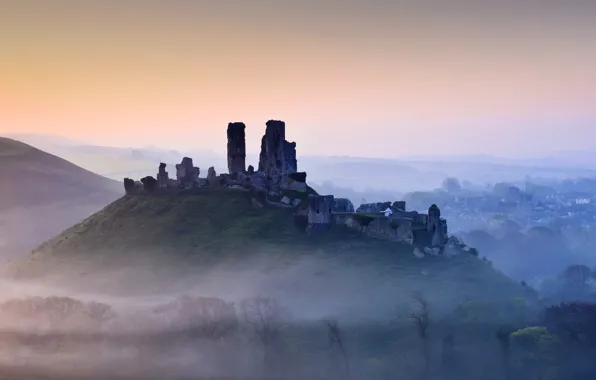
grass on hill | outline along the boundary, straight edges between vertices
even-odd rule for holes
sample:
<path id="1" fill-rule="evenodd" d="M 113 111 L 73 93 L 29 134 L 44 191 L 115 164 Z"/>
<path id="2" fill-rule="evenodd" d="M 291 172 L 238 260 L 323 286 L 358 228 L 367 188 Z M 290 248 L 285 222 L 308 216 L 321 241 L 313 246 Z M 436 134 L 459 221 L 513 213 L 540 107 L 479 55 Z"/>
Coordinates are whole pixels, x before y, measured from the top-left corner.
<path id="1" fill-rule="evenodd" d="M 0 137 L 0 177 L 2 181 L 0 188 L 0 210 L 22 206 L 45 205 L 57 201 L 73 201 L 87 202 L 92 198 L 104 204 L 113 200 L 124 191 L 121 183 L 98 175 L 75 165 L 63 159 L 18 141 Z"/>
<path id="2" fill-rule="evenodd" d="M 275 273 L 285 273 L 279 281 L 296 284 L 290 290 L 318 294 L 348 291 L 371 294 L 367 298 L 388 294 L 396 298 L 409 297 L 412 290 L 424 292 L 437 300 L 468 297 L 494 299 L 527 296 L 529 292 L 481 260 L 466 254 L 454 258 L 438 257 L 416 258 L 410 245 L 368 238 L 348 229 L 340 229 L 315 237 L 308 237 L 304 231 L 305 225 L 294 218 L 293 210 L 268 206 L 254 209 L 251 193 L 235 189 L 202 188 L 175 195 L 143 195 L 125 196 L 41 246 L 25 258 L 13 262 L 3 269 L 12 278 L 32 279 L 55 275 L 61 278 L 79 278 L 89 282 L 93 276 L 120 268 L 135 268 L 152 273 L 151 285 L 157 287 L 162 273 L 169 283 L 179 278 L 199 278 L 211 268 L 243 268 L 239 273 L 274 277 Z M 225 283 L 234 282 L 235 278 L 225 278 Z M 292 273 L 290 268 L 303 268 Z"/>

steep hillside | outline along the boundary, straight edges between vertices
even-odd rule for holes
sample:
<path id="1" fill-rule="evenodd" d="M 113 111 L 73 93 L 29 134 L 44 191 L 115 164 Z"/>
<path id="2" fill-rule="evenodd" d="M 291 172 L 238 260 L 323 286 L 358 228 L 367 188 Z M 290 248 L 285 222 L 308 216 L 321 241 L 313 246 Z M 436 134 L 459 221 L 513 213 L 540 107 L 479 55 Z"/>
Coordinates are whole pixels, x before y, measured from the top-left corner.
<path id="1" fill-rule="evenodd" d="M 322 313 L 343 309 L 374 314 L 371 303 L 390 312 L 400 300 L 406 300 L 415 292 L 423 293 L 436 304 L 452 305 L 467 297 L 497 300 L 521 296 L 531 296 L 531 292 L 493 269 L 488 263 L 467 254 L 457 257 L 414 257 L 412 246 L 366 238 L 359 234 L 341 230 L 317 237 L 306 237 L 303 221 L 294 218 L 292 210 L 257 204 L 251 193 L 233 189 L 202 188 L 175 195 L 140 195 L 125 196 L 41 246 L 27 257 L 10 263 L 3 268 L 4 276 L 20 281 L 43 281 L 44 286 L 75 289 L 79 291 L 153 296 L 197 292 L 233 299 L 264 293 L 289 300 L 303 312 Z"/>
<path id="2" fill-rule="evenodd" d="M 15 140 L 0 137 L 0 176 L 2 183 L 0 187 L 0 255 L 13 255 L 29 250 L 68 227 L 97 211 L 124 194 L 121 183 L 97 175 L 62 159 Z"/>
<path id="3" fill-rule="evenodd" d="M 0 210 L 21 206 L 30 206 L 47 204 L 47 202 L 80 200 L 90 198 L 113 200 L 113 196 L 122 195 L 122 185 L 116 181 L 107 179 L 77 166 L 67 161 L 12 139 L 0 138 L 0 174 L 3 185 L 0 189 Z"/>

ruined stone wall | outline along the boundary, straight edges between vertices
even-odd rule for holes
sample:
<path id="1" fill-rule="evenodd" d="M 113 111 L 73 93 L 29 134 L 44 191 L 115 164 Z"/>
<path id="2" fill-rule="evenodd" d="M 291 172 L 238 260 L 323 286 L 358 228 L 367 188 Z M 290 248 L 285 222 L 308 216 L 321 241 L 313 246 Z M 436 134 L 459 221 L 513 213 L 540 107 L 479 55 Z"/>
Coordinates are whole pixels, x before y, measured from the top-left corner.
<path id="1" fill-rule="evenodd" d="M 388 206 L 389 202 L 370 203 L 361 205 L 356 213 L 344 212 L 344 206 L 337 208 L 338 199 L 334 201 L 333 216 L 336 223 L 357 230 L 366 235 L 375 238 L 429 247 L 439 247 L 445 245 L 448 239 L 447 228 L 447 223 L 445 219 L 440 218 L 440 211 L 436 205 L 432 205 L 429 209 L 429 214 L 421 214 L 415 211 L 405 211 L 405 202 L 394 202 L 391 208 L 394 212 L 391 216 L 385 217 L 382 213 Z"/>
<path id="2" fill-rule="evenodd" d="M 289 142 L 285 140 L 283 142 L 282 169 L 282 173 L 286 174 L 287 173 L 293 173 L 297 172 L 297 163 L 296 146 L 296 142 Z"/>
<path id="3" fill-rule="evenodd" d="M 406 218 L 398 218 L 381 216 L 375 217 L 371 217 L 359 218 L 354 216 L 349 218 L 345 224 L 349 227 L 358 230 L 365 235 L 379 239 L 400 242 L 410 244 L 414 244 L 414 235 L 411 220 Z"/>
<path id="4" fill-rule="evenodd" d="M 194 187 L 197 182 L 198 178 L 200 174 L 200 169 L 194 166 L 192 158 L 184 157 L 181 163 L 176 165 L 176 174 L 177 180 L 180 186 L 186 188 L 190 188 Z"/>
<path id="5" fill-rule="evenodd" d="M 406 210 L 406 202 L 404 201 L 395 201 L 392 206 L 392 209 L 395 211 L 401 211 L 405 212 Z"/>
<path id="6" fill-rule="evenodd" d="M 154 192 L 158 189 L 157 181 L 156 179 L 150 176 L 148 176 L 141 179 L 145 192 L 150 193 Z"/>
<path id="7" fill-rule="evenodd" d="M 332 211 L 334 200 L 334 195 L 328 195 L 324 196 L 311 194 L 308 198 L 308 224 L 307 231 L 308 235 L 326 231 L 330 228 L 333 222 Z"/>
<path id="8" fill-rule="evenodd" d="M 229 174 L 238 173 L 238 172 L 243 173 L 246 171 L 246 153 L 245 130 L 245 124 L 241 122 L 236 122 L 234 123 L 229 123 L 227 130 L 227 157 Z"/>
<path id="9" fill-rule="evenodd" d="M 362 204 L 357 208 L 356 212 L 374 213 L 379 212 L 379 213 L 384 211 L 391 206 L 391 201 L 386 201 L 388 202 L 384 202 L 368 203 Z"/>
<path id="10" fill-rule="evenodd" d="M 340 213 L 353 213 L 355 212 L 354 207 L 352 203 L 349 199 L 345 198 L 335 198 L 334 201 L 333 208 L 333 212 Z"/>
<path id="11" fill-rule="evenodd" d="M 124 178 L 124 183 L 125 193 L 127 194 L 131 194 L 135 193 L 136 188 L 135 185 L 135 181 L 132 179 L 128 178 Z"/>

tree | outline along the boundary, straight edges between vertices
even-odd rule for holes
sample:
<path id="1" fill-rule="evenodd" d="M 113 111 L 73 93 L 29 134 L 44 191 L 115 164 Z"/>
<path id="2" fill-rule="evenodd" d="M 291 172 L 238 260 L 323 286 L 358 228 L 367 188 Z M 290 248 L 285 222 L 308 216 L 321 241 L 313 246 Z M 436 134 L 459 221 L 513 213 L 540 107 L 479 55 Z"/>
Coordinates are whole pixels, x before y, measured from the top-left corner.
<path id="1" fill-rule="evenodd" d="M 544 326 L 532 326 L 516 331 L 510 335 L 511 343 L 517 355 L 516 356 L 519 360 L 520 368 L 527 378 L 534 379 L 543 379 L 545 375 L 557 366 L 555 352 L 557 341 Z"/>
<path id="2" fill-rule="evenodd" d="M 82 312 L 85 306 L 83 302 L 72 298 L 66 297 L 51 296 L 49 297 L 32 297 L 21 299 L 16 299 L 10 300 L 2 304 L 1 308 L 4 312 L 20 318 L 32 320 L 36 323 L 36 327 L 44 327 L 50 329 L 55 329 L 60 327 L 74 314 L 78 312 Z"/>
<path id="3" fill-rule="evenodd" d="M 504 373 L 504 378 L 509 380 L 510 376 L 510 365 L 511 347 L 511 343 L 510 336 L 513 331 L 513 328 L 506 326 L 501 326 L 496 332 L 495 336 L 499 345 L 500 352 L 501 358 L 501 363 Z"/>
<path id="4" fill-rule="evenodd" d="M 428 336 L 428 330 L 430 323 L 430 307 L 428 301 L 421 295 L 413 295 L 413 307 L 409 314 L 409 317 L 413 322 L 416 328 L 417 334 L 422 344 L 423 357 L 424 359 L 426 374 L 430 367 L 430 346 Z"/>
<path id="5" fill-rule="evenodd" d="M 193 336 L 210 340 L 215 341 L 222 339 L 235 331 L 238 326 L 238 321 L 233 303 L 229 303 L 221 299 L 213 297 L 199 297 L 183 296 L 176 300 L 167 304 L 158 307 L 153 311 L 158 315 L 165 319 L 166 323 L 174 330 L 179 332 L 186 337 Z"/>
<path id="6" fill-rule="evenodd" d="M 84 308 L 84 303 L 78 300 L 67 297 L 49 296 L 51 297 L 30 297 L 22 299 L 15 299 L 7 301 L 0 306 L 0 309 L 10 317 L 15 317 L 20 320 L 27 323 L 27 330 L 19 332 L 18 340 L 25 346 L 29 346 L 34 345 L 45 349 L 51 352 L 57 352 L 65 343 L 70 338 L 68 330 L 64 329 L 65 325 L 74 314 L 81 313 Z"/>
<path id="7" fill-rule="evenodd" d="M 185 319 L 189 327 L 201 337 L 214 341 L 219 340 L 227 336 L 236 330 L 238 326 L 238 321 L 233 303 L 229 303 L 218 298 L 208 297 L 199 297 L 195 298 L 189 297 L 183 297 L 179 313 L 180 317 Z"/>
<path id="8" fill-rule="evenodd" d="M 569 378 L 593 378 L 593 375 L 596 371 L 596 366 L 593 359 L 596 355 L 596 303 L 577 302 L 573 303 L 567 303 L 549 307 L 544 310 L 542 317 L 542 323 L 562 344 L 565 349 L 560 351 L 561 361 L 564 365 L 565 375 Z"/>
<path id="9" fill-rule="evenodd" d="M 592 273 L 590 268 L 584 265 L 571 265 L 566 268 L 559 276 L 563 284 L 565 290 L 569 292 L 578 294 L 579 295 L 586 293 L 588 281 L 591 279 Z"/>
<path id="10" fill-rule="evenodd" d="M 98 302 L 90 302 L 85 304 L 82 310 L 82 313 L 94 321 L 101 325 L 113 319 L 116 315 L 111 306 L 110 305 Z"/>
<path id="11" fill-rule="evenodd" d="M 240 303 L 244 322 L 250 331 L 263 347 L 264 351 L 264 356 L 263 360 L 266 365 L 268 362 L 270 349 L 274 344 L 278 343 L 281 332 L 288 325 L 289 315 L 289 311 L 275 299 L 266 297 L 257 297 L 244 300 Z"/>
<path id="12" fill-rule="evenodd" d="M 460 191 L 461 187 L 460 183 L 458 179 L 453 177 L 449 177 L 445 179 L 444 179 L 442 183 L 442 189 L 449 193 L 455 193 Z"/>
<path id="13" fill-rule="evenodd" d="M 442 354 L 441 358 L 443 367 L 446 369 L 454 369 L 456 362 L 455 349 L 455 338 L 453 334 L 448 334 L 442 338 Z"/>
<path id="14" fill-rule="evenodd" d="M 346 369 L 347 379 L 351 378 L 351 373 L 349 361 L 345 347 L 344 342 L 343 332 L 340 327 L 338 321 L 327 320 L 323 322 L 327 328 L 328 333 L 328 337 L 330 344 L 336 346 L 340 352 L 344 361 Z"/>
<path id="15" fill-rule="evenodd" d="M 592 350 L 596 350 L 596 304 L 583 302 L 574 302 L 572 303 L 565 303 L 548 307 L 544 311 L 542 318 L 543 324 L 563 341 L 568 345 L 572 344 L 578 347 L 583 351 Z"/>

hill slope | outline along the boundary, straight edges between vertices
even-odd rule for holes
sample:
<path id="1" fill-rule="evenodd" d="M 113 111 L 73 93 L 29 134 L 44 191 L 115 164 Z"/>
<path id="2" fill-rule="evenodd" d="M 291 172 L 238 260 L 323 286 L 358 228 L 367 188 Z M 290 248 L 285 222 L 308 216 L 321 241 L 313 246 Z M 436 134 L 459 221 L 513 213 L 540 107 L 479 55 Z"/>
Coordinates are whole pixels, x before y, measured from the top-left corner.
<path id="1" fill-rule="evenodd" d="M 83 199 L 94 197 L 109 199 L 116 195 L 121 195 L 123 191 L 122 185 L 116 181 L 105 178 L 77 166 L 67 161 L 15 140 L 0 137 L 0 175 L 3 180 L 3 185 L 0 189 L 0 210 L 18 206 L 26 206 L 42 204 L 47 204 L 48 202 Z"/>
<path id="2" fill-rule="evenodd" d="M 145 195 L 125 196 L 41 246 L 26 258 L 16 260 L 3 268 L 4 276 L 23 281 L 43 281 L 44 285 L 117 295 L 167 295 L 194 292 L 231 299 L 264 294 L 283 298 L 305 313 L 326 313 L 340 309 L 367 314 L 374 313 L 371 304 L 392 313 L 396 303 L 407 299 L 415 292 L 422 292 L 436 304 L 451 305 L 467 297 L 497 300 L 521 296 L 531 296 L 529 291 L 495 270 L 488 264 L 472 256 L 415 258 L 412 246 L 370 239 L 356 233 L 340 230 L 315 238 L 306 237 L 303 226 L 294 219 L 291 210 L 267 206 L 255 209 L 251 193 L 229 189 L 199 189 L 178 195 Z"/>
<path id="3" fill-rule="evenodd" d="M 67 161 L 15 140 L 0 137 L 0 177 L 2 181 L 0 188 L 0 252 L 5 255 L 14 254 L 32 249 L 40 243 L 95 212 L 116 199 L 123 194 L 123 187 L 119 182 L 108 179 L 81 168 Z"/>

